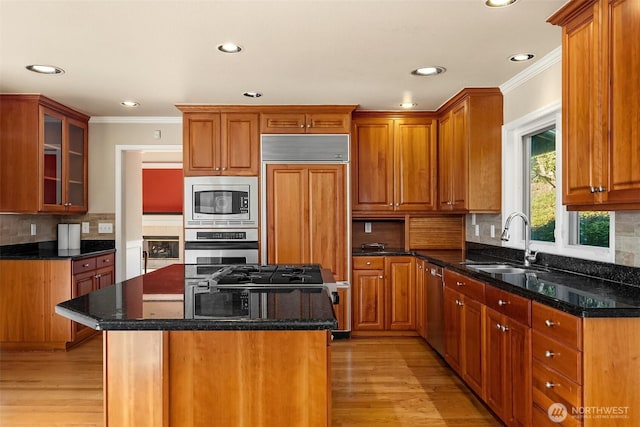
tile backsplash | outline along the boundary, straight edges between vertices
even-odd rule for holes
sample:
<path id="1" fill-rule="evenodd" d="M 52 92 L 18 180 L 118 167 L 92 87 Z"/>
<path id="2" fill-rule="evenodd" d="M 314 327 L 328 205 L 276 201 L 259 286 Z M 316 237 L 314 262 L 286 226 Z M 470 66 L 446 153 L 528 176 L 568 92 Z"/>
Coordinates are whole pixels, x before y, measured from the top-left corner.
<path id="1" fill-rule="evenodd" d="M 81 233 L 81 240 L 115 240 L 115 213 L 90 213 L 84 215 L 72 216 L 50 215 L 28 215 L 0 214 L 0 245 L 8 245 L 49 241 L 57 240 L 57 224 L 62 223 L 76 223 L 89 222 L 89 233 Z M 109 233 L 98 233 L 98 223 L 112 223 L 113 232 Z M 35 224 L 36 234 L 31 236 L 31 224 Z"/>

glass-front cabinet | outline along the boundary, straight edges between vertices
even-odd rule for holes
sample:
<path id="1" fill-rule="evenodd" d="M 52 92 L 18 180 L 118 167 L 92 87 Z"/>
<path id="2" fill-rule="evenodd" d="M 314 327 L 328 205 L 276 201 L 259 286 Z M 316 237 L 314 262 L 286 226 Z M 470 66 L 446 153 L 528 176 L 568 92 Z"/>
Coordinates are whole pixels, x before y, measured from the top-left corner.
<path id="1" fill-rule="evenodd" d="M 55 212 L 56 211 L 83 212 L 87 211 L 87 160 L 86 156 L 87 148 L 87 124 L 45 107 L 41 107 L 40 122 L 42 127 L 41 134 L 43 161 L 41 211 Z"/>

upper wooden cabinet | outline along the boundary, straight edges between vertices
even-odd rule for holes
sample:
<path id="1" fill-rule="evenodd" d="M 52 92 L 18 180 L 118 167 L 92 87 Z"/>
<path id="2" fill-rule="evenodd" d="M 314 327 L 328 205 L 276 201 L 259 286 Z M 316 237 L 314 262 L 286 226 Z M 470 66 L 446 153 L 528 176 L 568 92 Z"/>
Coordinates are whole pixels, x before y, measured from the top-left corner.
<path id="1" fill-rule="evenodd" d="M 409 116 L 369 113 L 359 113 L 354 116 L 352 131 L 353 198 L 352 205 L 353 211 L 370 212 L 429 211 L 436 209 L 436 176 L 437 124 L 434 116 L 425 114 Z"/>
<path id="2" fill-rule="evenodd" d="M 503 120 L 503 103 L 501 91 L 495 87 L 486 89 L 465 89 L 444 105 L 439 114 L 438 192 L 439 208 L 445 211 L 490 213 L 501 211 L 501 128 Z"/>
<path id="3" fill-rule="evenodd" d="M 259 172 L 259 113 L 209 112 L 185 112 L 183 116 L 183 167 L 185 176 L 235 175 L 252 176 L 257 176 Z"/>
<path id="4" fill-rule="evenodd" d="M 65 213 L 73 214 L 86 212 L 88 207 L 87 186 L 88 166 L 88 116 L 73 110 L 41 95 L 0 95 L 0 211 L 22 213 Z"/>
<path id="5" fill-rule="evenodd" d="M 356 106 L 323 106 L 323 108 L 317 107 L 298 106 L 296 107 L 284 107 L 270 111 L 263 111 L 261 114 L 261 133 L 270 134 L 307 133 L 314 134 L 346 134 L 350 132 L 351 118 L 351 113 Z"/>
<path id="6" fill-rule="evenodd" d="M 640 2 L 636 0 L 582 0 L 570 2 L 550 18 L 549 22 L 563 27 L 563 202 L 569 209 L 608 210 L 640 209 L 640 104 L 637 100 L 640 96 L 640 63 L 638 59 L 640 52 L 637 41 L 640 37 Z"/>

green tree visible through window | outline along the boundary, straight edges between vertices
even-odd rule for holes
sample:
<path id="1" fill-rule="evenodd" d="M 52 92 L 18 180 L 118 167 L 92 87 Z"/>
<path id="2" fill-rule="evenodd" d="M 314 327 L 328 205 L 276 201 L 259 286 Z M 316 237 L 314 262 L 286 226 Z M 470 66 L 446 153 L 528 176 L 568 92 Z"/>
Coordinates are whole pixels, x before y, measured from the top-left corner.
<path id="1" fill-rule="evenodd" d="M 550 243 L 555 241 L 554 233 L 556 225 L 556 150 L 555 127 L 530 136 L 528 145 L 529 157 L 529 194 L 531 229 L 531 239 Z"/>

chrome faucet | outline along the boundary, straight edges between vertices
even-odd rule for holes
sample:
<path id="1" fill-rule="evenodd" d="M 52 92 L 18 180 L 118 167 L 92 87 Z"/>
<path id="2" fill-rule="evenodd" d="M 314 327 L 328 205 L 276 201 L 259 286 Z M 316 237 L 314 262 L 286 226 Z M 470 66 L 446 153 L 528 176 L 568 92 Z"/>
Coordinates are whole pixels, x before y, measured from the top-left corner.
<path id="1" fill-rule="evenodd" d="M 537 254 L 537 252 L 532 252 L 530 249 L 530 235 L 531 231 L 530 222 L 528 218 L 524 213 L 516 211 L 510 214 L 506 220 L 504 229 L 501 235 L 501 241 L 508 241 L 510 237 L 509 229 L 512 219 L 517 216 L 521 217 L 524 223 L 525 227 L 525 239 L 524 262 L 524 266 L 530 266 L 530 262 L 535 262 Z"/>

